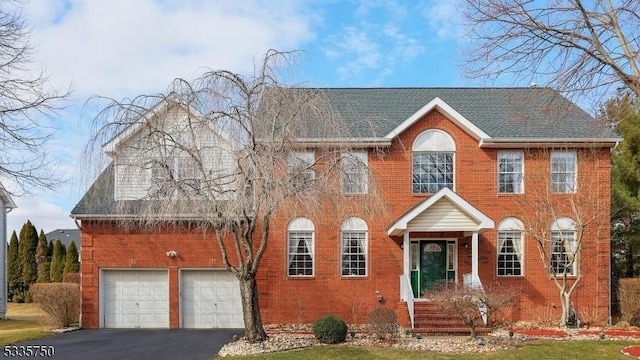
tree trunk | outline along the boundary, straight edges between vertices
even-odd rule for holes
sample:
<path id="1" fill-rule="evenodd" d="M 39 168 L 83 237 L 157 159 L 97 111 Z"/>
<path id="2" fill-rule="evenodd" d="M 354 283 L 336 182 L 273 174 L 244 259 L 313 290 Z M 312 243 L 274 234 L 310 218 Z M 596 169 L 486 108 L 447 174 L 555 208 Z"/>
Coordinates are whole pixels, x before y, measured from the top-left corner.
<path id="1" fill-rule="evenodd" d="M 570 295 L 566 292 L 562 291 L 560 295 L 562 312 L 559 325 L 562 327 L 566 327 L 568 325 L 568 321 L 571 317 L 572 308 L 571 303 L 571 299 Z"/>
<path id="2" fill-rule="evenodd" d="M 244 322 L 245 326 L 245 334 L 246 340 L 252 343 L 260 342 L 266 340 L 267 336 L 262 323 L 258 297 L 257 283 L 255 278 L 255 274 L 248 274 L 240 278 L 240 285 L 242 301 Z"/>

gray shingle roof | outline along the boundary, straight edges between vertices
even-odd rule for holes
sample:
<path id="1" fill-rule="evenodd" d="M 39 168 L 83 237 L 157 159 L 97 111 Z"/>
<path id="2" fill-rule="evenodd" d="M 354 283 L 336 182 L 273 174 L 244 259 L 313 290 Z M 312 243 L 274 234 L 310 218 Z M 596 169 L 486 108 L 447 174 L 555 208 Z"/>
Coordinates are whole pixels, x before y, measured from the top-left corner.
<path id="1" fill-rule="evenodd" d="M 140 210 L 140 205 L 141 201 L 137 200 L 120 200 L 116 201 L 114 197 L 114 167 L 112 162 L 105 169 L 87 191 L 71 212 L 72 217 L 79 216 L 129 214 L 138 214 Z"/>
<path id="2" fill-rule="evenodd" d="M 534 138 L 551 140 L 572 138 L 586 139 L 617 138 L 618 136 L 605 126 L 593 119 L 590 115 L 558 93 L 548 88 L 537 88 L 331 88 L 321 89 L 344 120 L 351 124 L 352 135 L 360 137 L 383 137 L 432 100 L 438 97 L 494 139 Z"/>
<path id="3" fill-rule="evenodd" d="M 81 244 L 80 230 L 76 229 L 57 229 L 44 235 L 49 242 L 54 241 L 57 239 L 60 239 L 62 244 L 68 248 L 71 242 L 73 240 L 78 248 L 82 245 Z"/>
<path id="4" fill-rule="evenodd" d="M 291 91 L 322 91 L 332 105 L 349 125 L 352 131 L 348 136 L 382 138 L 436 97 L 439 98 L 495 140 L 506 139 L 539 139 L 543 141 L 563 141 L 567 139 L 618 139 L 619 137 L 603 124 L 594 120 L 590 115 L 555 91 L 547 88 L 324 88 L 320 89 L 295 89 Z M 97 179 L 71 212 L 72 216 L 131 214 L 138 214 L 142 201 L 114 201 L 114 180 L 113 165 L 109 165 Z"/>

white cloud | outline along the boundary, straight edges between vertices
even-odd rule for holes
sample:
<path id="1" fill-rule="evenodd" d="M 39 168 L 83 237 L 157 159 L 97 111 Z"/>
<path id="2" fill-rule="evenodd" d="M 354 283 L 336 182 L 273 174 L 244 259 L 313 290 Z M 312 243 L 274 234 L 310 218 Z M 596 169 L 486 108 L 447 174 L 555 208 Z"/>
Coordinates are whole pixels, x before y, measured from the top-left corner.
<path id="1" fill-rule="evenodd" d="M 434 0 L 431 5 L 426 7 L 423 13 L 426 18 L 431 30 L 435 31 L 439 39 L 444 40 L 458 40 L 462 38 L 464 34 L 464 28 L 462 24 L 461 13 L 460 14 L 461 5 L 458 0 Z"/>
<path id="2" fill-rule="evenodd" d="M 393 75 L 395 68 L 413 60 L 425 52 L 425 48 L 417 38 L 415 33 L 408 32 L 406 24 L 408 11 L 405 5 L 396 1 L 381 1 L 363 2 L 353 11 L 355 16 L 360 21 L 354 21 L 336 31 L 325 39 L 324 55 L 329 61 L 338 63 L 337 72 L 341 80 L 348 83 L 356 83 L 358 87 L 364 84 L 377 86 L 383 84 L 384 80 Z"/>
<path id="3" fill-rule="evenodd" d="M 53 80 L 60 84 L 72 82 L 77 97 L 95 94 L 120 97 L 164 90 L 174 77 L 194 78 L 206 67 L 230 69 L 241 72 L 250 71 L 253 59 L 260 56 L 269 48 L 288 50 L 299 48 L 301 44 L 313 38 L 309 25 L 310 17 L 299 9 L 295 1 L 205 1 L 99 0 L 73 0 L 67 1 L 33 0 L 26 9 L 27 19 L 34 25 L 33 40 L 37 47 L 38 60 L 45 65 Z"/>
<path id="4" fill-rule="evenodd" d="M 46 233 L 59 228 L 63 229 L 76 228 L 74 221 L 69 216 L 69 212 L 63 209 L 58 205 L 35 198 L 19 197 L 21 198 L 12 197 L 17 207 L 7 214 L 7 240 L 9 240 L 12 231 L 19 232 L 25 222 L 28 220 L 37 228 L 38 232 L 42 229 Z"/>

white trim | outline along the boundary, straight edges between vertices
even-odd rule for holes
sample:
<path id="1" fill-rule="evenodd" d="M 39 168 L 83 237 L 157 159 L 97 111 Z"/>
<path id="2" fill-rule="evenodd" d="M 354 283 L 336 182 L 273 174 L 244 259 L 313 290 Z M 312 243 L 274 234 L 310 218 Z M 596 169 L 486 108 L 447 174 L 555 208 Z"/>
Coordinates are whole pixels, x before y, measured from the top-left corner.
<path id="1" fill-rule="evenodd" d="M 525 165 L 524 150 L 499 150 L 497 153 L 497 192 L 499 195 L 522 194 L 525 192 L 525 184 L 524 180 L 525 176 Z M 520 191 L 514 192 L 500 192 L 500 177 L 501 173 L 500 168 L 500 163 L 501 157 L 506 155 L 520 155 L 521 165 L 520 172 L 521 176 L 519 185 L 520 187 Z"/>
<path id="2" fill-rule="evenodd" d="M 486 139 L 490 139 L 491 137 L 441 99 L 436 97 L 410 116 L 390 132 L 383 137 L 387 139 L 393 139 L 411 126 L 432 110 L 437 110 L 446 117 L 460 127 L 477 140 Z"/>
<path id="3" fill-rule="evenodd" d="M 0 200 L 4 203 L 4 207 L 7 209 L 13 209 L 17 207 L 16 205 L 9 194 L 5 189 L 1 183 L 0 184 Z"/>
<path id="4" fill-rule="evenodd" d="M 488 217 L 450 189 L 445 187 L 434 194 L 425 200 L 394 222 L 388 229 L 387 233 L 391 236 L 399 236 L 407 230 L 408 223 L 441 199 L 446 198 L 452 202 L 455 206 L 459 208 L 467 215 L 473 219 L 478 223 L 477 228 L 473 231 L 478 232 L 482 232 L 494 228 L 494 222 Z M 450 229 L 453 231 L 457 231 L 459 229 Z"/>

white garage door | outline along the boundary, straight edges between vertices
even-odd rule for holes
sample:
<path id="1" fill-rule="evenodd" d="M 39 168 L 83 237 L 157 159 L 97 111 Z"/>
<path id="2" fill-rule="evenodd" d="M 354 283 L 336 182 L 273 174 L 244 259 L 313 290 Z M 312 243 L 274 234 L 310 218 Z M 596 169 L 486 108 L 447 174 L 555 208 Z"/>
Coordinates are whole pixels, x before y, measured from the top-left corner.
<path id="1" fill-rule="evenodd" d="M 226 271 L 196 270 L 182 271 L 181 283 L 182 309 L 182 327 L 187 328 L 244 328 L 240 291 L 238 281 L 234 275 Z"/>
<path id="2" fill-rule="evenodd" d="M 108 270 L 103 272 L 103 301 L 104 321 L 103 326 L 107 328 L 169 328 L 169 305 L 168 272 L 153 270 Z"/>

